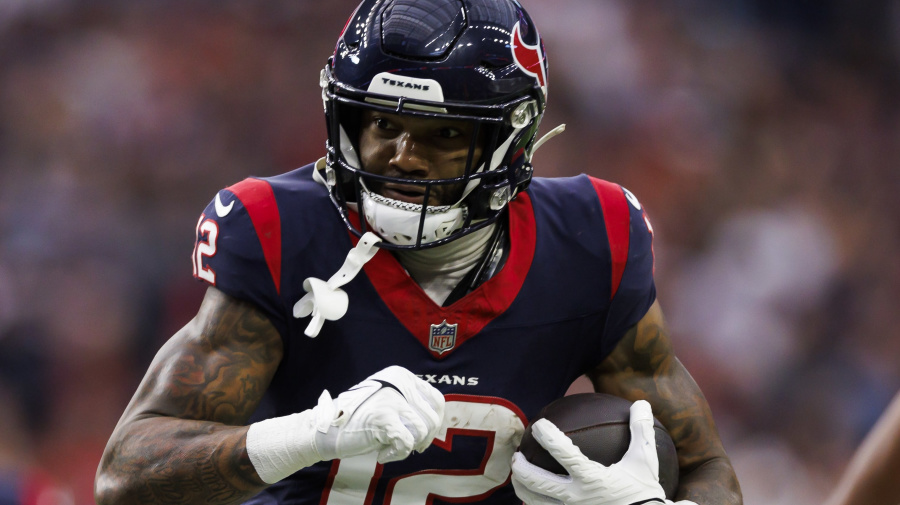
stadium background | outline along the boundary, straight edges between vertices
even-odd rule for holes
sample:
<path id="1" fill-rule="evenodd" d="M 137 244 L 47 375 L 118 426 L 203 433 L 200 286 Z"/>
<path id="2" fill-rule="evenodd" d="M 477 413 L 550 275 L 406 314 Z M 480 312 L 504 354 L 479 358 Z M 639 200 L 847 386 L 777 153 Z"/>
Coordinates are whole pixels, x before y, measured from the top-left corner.
<path id="1" fill-rule="evenodd" d="M 750 505 L 813 504 L 829 491 L 852 451 L 900 385 L 900 281 L 898 61 L 900 57 L 900 3 L 896 0 L 683 0 L 523 0 L 542 31 L 550 58 L 549 109 L 541 131 L 566 121 L 568 132 L 548 143 L 536 156 L 537 175 L 556 176 L 585 172 L 622 183 L 642 200 L 655 227 L 658 288 L 678 352 L 706 393 Z M 156 348 L 193 315 L 204 288 L 191 278 L 192 235 L 198 214 L 218 189 L 249 175 L 272 175 L 314 160 L 323 153 L 324 131 L 317 75 L 356 0 L 145 0 L 0 0 L 0 503 L 92 504 L 92 478 L 104 444 Z"/>

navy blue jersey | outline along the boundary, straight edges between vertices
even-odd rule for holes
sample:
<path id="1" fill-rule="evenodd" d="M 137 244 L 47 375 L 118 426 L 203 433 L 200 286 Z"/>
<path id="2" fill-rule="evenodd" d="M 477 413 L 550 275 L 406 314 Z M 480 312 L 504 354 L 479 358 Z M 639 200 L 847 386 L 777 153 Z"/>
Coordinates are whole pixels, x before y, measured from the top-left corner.
<path id="1" fill-rule="evenodd" d="M 442 504 L 459 501 L 492 504 L 520 503 L 509 484 L 510 459 L 528 422 L 545 405 L 562 396 L 575 379 L 598 365 L 630 328 L 644 315 L 654 300 L 652 235 L 646 216 L 634 196 L 616 184 L 585 176 L 548 179 L 537 178 L 509 206 L 510 253 L 504 267 L 492 278 L 449 307 L 435 305 L 388 250 L 380 250 L 355 279 L 343 287 L 349 298 L 349 311 L 339 321 L 327 321 L 317 337 L 309 338 L 302 333 L 310 320 L 293 318 L 292 307 L 305 293 L 301 285 L 308 276 L 326 280 L 339 269 L 356 240 L 346 229 L 324 186 L 312 180 L 313 164 L 282 175 L 263 179 L 249 178 L 220 192 L 198 221 L 194 262 L 195 276 L 232 296 L 255 303 L 273 321 L 284 341 L 284 357 L 253 420 L 290 414 L 312 408 L 323 389 L 336 395 L 388 365 L 401 365 L 434 385 L 447 399 L 445 423 L 430 449 L 401 461 L 379 466 L 373 455 L 319 463 L 269 487 L 250 502 L 314 505 Z"/>

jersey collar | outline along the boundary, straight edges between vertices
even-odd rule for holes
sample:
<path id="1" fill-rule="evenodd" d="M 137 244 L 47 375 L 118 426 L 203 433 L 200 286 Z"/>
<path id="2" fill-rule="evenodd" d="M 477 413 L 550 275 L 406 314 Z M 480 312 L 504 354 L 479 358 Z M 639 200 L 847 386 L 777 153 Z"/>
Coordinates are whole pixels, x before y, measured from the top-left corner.
<path id="1" fill-rule="evenodd" d="M 396 258 L 387 251 L 380 251 L 363 267 L 366 275 L 384 303 L 413 336 L 437 359 L 445 358 L 467 340 L 475 335 L 509 308 L 521 289 L 534 257 L 536 242 L 536 232 L 534 212 L 528 193 L 521 193 L 509 205 L 510 252 L 506 263 L 498 273 L 459 300 L 446 307 L 437 305 L 408 274 Z M 354 246 L 359 240 L 351 234 Z"/>

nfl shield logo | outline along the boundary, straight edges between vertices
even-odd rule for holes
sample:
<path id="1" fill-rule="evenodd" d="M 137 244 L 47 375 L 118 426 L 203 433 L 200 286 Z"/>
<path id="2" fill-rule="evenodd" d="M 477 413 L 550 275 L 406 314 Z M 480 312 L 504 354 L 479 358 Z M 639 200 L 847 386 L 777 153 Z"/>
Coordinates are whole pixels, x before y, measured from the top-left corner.
<path id="1" fill-rule="evenodd" d="M 457 329 L 458 324 L 448 324 L 445 319 L 440 325 L 431 324 L 430 329 L 429 348 L 434 351 L 440 354 L 452 349 L 455 345 L 456 341 Z"/>

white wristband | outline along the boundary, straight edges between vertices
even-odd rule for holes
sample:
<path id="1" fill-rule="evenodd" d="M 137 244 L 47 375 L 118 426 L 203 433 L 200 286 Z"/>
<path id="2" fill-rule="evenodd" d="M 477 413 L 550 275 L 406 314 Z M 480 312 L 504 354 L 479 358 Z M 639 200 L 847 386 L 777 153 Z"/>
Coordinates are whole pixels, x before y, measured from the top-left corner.
<path id="1" fill-rule="evenodd" d="M 257 422 L 249 427 L 246 437 L 246 449 L 250 460 L 260 478 L 270 485 L 287 477 L 301 469 L 322 461 L 356 456 L 376 452 L 380 463 L 404 459 L 414 450 L 424 451 L 432 441 L 442 422 L 444 409 L 444 399 L 440 392 L 401 367 L 393 366 L 381 371 L 332 399 L 327 390 L 322 392 L 315 408 L 298 413 Z"/>
<path id="2" fill-rule="evenodd" d="M 261 421 L 252 424 L 247 432 L 246 447 L 249 458 L 261 479 L 268 484 L 273 484 L 301 469 L 321 461 L 315 445 L 315 413 L 311 409 L 295 414 Z"/>

